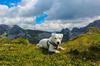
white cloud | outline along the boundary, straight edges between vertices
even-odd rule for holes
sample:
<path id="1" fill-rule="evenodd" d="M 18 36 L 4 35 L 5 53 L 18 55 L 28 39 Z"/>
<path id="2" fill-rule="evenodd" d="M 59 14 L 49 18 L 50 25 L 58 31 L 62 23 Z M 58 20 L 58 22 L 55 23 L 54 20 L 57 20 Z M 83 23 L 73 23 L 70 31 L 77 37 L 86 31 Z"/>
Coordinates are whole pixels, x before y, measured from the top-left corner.
<path id="1" fill-rule="evenodd" d="M 9 8 L 8 7 L 4 5 L 0 5 L 0 16 L 4 16 L 6 12 L 7 13 L 9 10 Z"/>
<path id="2" fill-rule="evenodd" d="M 34 27 L 35 30 L 41 30 L 54 31 L 58 31 L 63 29 L 66 28 L 73 29 L 71 28 L 78 27 L 79 28 L 87 26 L 90 22 L 91 23 L 96 20 L 100 19 L 100 16 L 92 18 L 90 18 L 79 19 L 67 20 L 52 20 L 48 21 L 50 20 L 43 22 L 45 23 L 40 24 L 36 24 Z"/>
<path id="3" fill-rule="evenodd" d="M 31 28 L 35 18 L 35 14 L 34 16 L 27 17 L 29 16 L 22 16 L 25 15 L 28 13 L 30 13 L 30 9 L 36 8 L 33 6 L 36 4 L 37 0 L 29 0 L 31 1 L 27 0 L 23 0 L 20 5 L 19 5 L 16 7 L 9 8 L 8 6 L 4 5 L 0 5 L 0 24 L 14 25 L 18 25 L 24 28 L 30 29 Z M 31 13 L 31 15 L 32 15 L 32 14 Z"/>
<path id="4" fill-rule="evenodd" d="M 13 17 L 15 18 L 7 17 L 3 17 L 1 18 L 0 19 L 0 24 L 15 25 L 19 25 L 23 24 L 30 25 L 33 23 L 35 18 L 31 17 Z M 23 25 L 23 27 L 24 27 L 24 26 Z M 26 26 L 26 28 L 27 28 L 27 27 Z"/>
<path id="5" fill-rule="evenodd" d="M 94 20 L 99 19 L 100 17 L 96 17 L 100 15 L 100 3 L 99 5 L 100 0 L 74 0 L 76 1 L 70 0 L 21 0 L 23 1 L 19 5 L 15 7 L 9 8 L 5 5 L 0 5 L 0 24 L 7 24 L 12 25 L 16 24 L 26 29 L 30 29 L 47 30 L 62 30 L 60 29 L 65 28 L 82 27 L 88 24 Z M 36 24 L 34 27 L 33 24 L 34 20 L 36 16 L 42 14 L 44 12 L 48 13 L 48 19 L 50 20 L 46 20 L 44 23 L 40 24 Z M 13 2 L 12 5 L 14 5 Z M 28 20 L 30 21 L 27 21 Z"/>
<path id="6" fill-rule="evenodd" d="M 15 7 L 12 7 L 12 8 L 8 8 L 8 6 L 5 5 L 0 5 L 0 15 L 1 17 L 4 16 L 4 17 L 9 17 L 10 16 L 10 17 L 13 17 L 14 16 L 14 17 L 22 16 L 22 15 L 26 15 L 27 16 L 26 14 L 28 13 L 29 14 L 31 11 L 34 11 L 32 9 L 34 9 L 37 2 L 37 0 L 31 0 L 29 1 L 29 0 L 22 0 L 21 4 Z M 32 13 L 30 17 L 32 16 Z M 34 10 L 35 11 L 35 10 Z M 2 13 L 2 14 L 1 14 Z M 35 16 L 35 15 L 34 16 Z M 24 17 L 25 17 L 25 16 Z"/>
<path id="7" fill-rule="evenodd" d="M 99 16 L 100 14 L 100 3 L 99 5 L 100 0 L 74 0 L 76 1 L 70 0 L 22 0 L 22 1 L 19 6 L 11 8 L 8 8 L 6 5 L 6 8 L 3 4 L 2 7 L 3 5 L 3 9 L 5 9 L 7 10 L 3 10 L 0 7 L 0 13 L 1 11 L 0 15 L 1 17 L 1 12 L 2 13 L 2 15 L 4 14 L 5 15 L 6 13 L 6 17 L 7 15 L 10 16 L 20 16 L 18 15 L 23 16 L 27 16 L 25 17 L 29 16 L 29 17 L 33 16 L 33 17 L 40 14 L 44 12 L 48 12 L 49 16 L 48 19 L 64 19 L 75 18 L 90 17 Z M 3 12 L 4 12 L 3 14 L 2 12 Z"/>

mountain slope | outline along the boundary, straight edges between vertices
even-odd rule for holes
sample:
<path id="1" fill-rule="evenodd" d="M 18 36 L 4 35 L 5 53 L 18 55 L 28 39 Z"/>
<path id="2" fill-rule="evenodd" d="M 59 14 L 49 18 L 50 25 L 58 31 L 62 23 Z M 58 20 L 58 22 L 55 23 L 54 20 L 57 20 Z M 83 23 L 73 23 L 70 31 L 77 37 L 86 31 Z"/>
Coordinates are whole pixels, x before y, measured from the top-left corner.
<path id="1" fill-rule="evenodd" d="M 97 66 L 100 64 L 100 29 L 94 28 L 92 28 L 88 30 L 88 32 L 79 36 L 74 39 L 67 42 L 66 42 L 62 45 L 65 49 L 63 52 L 62 50 L 60 54 L 48 54 L 48 53 L 45 49 L 41 49 L 35 46 L 36 45 L 28 44 L 26 40 L 21 41 L 20 40 L 23 40 L 22 39 L 22 38 L 19 40 L 20 39 L 14 39 L 12 43 L 12 40 L 10 44 L 10 40 L 4 39 L 8 41 L 2 42 L 2 44 L 0 44 L 0 65 L 3 66 L 9 66 L 7 65 L 12 66 L 10 65 L 17 66 L 73 66 L 71 65 L 80 66 L 94 66 L 92 65 Z M 20 43 L 18 42 L 24 43 L 22 44 L 18 44 Z M 18 43 L 16 43 L 17 41 Z"/>
<path id="2" fill-rule="evenodd" d="M 6 32 L 10 29 L 10 26 L 2 24 L 0 24 L 0 35 Z"/>
<path id="3" fill-rule="evenodd" d="M 100 20 L 95 20 L 95 21 L 91 23 L 84 27 L 80 28 L 74 27 L 70 33 L 70 39 L 72 39 L 78 36 L 87 32 L 88 32 L 89 28 L 93 27 L 98 28 L 100 28 Z"/>
<path id="4" fill-rule="evenodd" d="M 93 27 L 100 28 L 100 20 L 98 20 L 94 21 L 94 22 L 89 24 L 87 27 Z"/>

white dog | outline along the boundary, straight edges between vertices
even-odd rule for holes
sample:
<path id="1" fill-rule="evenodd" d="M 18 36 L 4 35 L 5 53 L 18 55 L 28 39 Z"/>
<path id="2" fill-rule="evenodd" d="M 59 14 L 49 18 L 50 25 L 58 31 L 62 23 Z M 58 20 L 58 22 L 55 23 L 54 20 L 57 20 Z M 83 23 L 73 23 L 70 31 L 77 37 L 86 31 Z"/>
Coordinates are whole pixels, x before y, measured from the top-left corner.
<path id="1" fill-rule="evenodd" d="M 60 45 L 63 37 L 63 34 L 60 34 L 52 33 L 51 37 L 47 39 L 44 39 L 40 40 L 40 41 L 37 45 L 37 46 L 48 49 L 49 52 L 59 53 L 61 52 L 56 49 L 60 49 L 63 50 L 65 49 L 61 47 L 60 48 L 59 43 Z"/>

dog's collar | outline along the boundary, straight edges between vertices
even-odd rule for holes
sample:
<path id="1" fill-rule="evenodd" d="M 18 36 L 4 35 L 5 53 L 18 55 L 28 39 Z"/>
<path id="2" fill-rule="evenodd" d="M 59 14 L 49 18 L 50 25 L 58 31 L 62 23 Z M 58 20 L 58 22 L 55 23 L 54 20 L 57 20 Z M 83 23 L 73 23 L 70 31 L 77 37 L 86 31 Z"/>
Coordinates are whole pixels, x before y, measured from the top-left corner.
<path id="1" fill-rule="evenodd" d="M 59 46 L 52 41 L 49 41 L 48 39 L 47 43 L 52 44 L 57 50 L 58 47 Z"/>

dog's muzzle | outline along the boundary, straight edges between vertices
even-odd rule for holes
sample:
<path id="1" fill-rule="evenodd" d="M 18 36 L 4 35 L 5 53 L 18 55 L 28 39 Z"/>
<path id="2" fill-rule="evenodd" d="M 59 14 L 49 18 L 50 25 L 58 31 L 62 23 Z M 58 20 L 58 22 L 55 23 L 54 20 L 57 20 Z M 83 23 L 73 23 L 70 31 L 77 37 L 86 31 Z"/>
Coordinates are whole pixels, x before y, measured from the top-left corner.
<path id="1" fill-rule="evenodd" d="M 57 42 L 58 46 L 60 43 L 61 42 Z"/>

